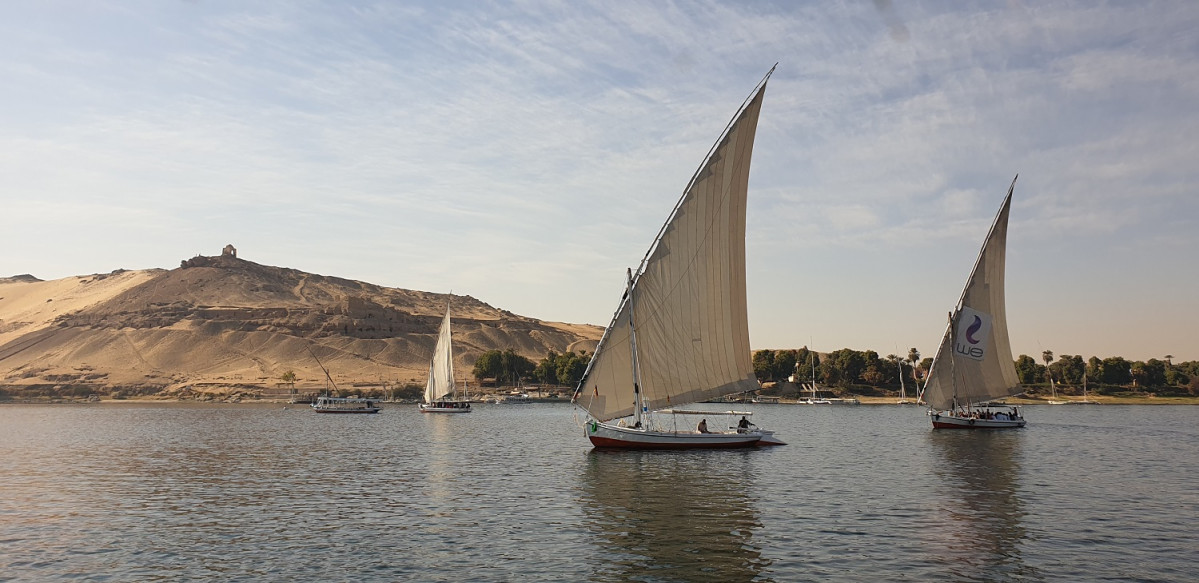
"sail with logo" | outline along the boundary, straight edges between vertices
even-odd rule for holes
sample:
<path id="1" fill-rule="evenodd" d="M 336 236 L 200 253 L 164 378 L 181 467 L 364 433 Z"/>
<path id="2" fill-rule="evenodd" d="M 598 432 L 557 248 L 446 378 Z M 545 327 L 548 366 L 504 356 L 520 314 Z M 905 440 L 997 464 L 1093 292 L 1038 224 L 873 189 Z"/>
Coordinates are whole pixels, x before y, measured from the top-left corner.
<path id="1" fill-rule="evenodd" d="M 995 405 L 993 401 L 1022 392 L 1012 356 L 1007 325 L 1004 288 L 1007 232 L 1010 206 L 1015 183 L 1014 179 L 988 234 L 957 306 L 950 314 L 948 327 L 938 349 L 925 386 L 923 397 L 929 406 L 934 428 L 998 428 L 1023 427 L 1026 423 L 1017 408 Z"/>

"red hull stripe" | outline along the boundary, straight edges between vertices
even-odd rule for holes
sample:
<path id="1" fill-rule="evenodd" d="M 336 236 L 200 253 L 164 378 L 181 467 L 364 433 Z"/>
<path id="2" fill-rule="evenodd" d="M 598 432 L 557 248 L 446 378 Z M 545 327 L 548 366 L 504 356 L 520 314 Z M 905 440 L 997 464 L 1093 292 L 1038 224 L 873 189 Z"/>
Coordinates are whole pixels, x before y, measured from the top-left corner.
<path id="1" fill-rule="evenodd" d="M 600 437 L 592 435 L 588 437 L 593 445 L 598 448 L 621 449 L 636 449 L 640 450 L 653 449 L 729 449 L 755 447 L 756 441 L 715 442 L 699 443 L 674 443 L 666 442 L 652 443 L 627 441 Z"/>
<path id="2" fill-rule="evenodd" d="M 999 426 L 993 425 L 974 425 L 951 423 L 946 423 L 934 421 L 933 423 L 933 427 L 939 429 L 1011 429 L 1020 428 L 1023 426 L 1017 425 L 1003 425 Z"/>

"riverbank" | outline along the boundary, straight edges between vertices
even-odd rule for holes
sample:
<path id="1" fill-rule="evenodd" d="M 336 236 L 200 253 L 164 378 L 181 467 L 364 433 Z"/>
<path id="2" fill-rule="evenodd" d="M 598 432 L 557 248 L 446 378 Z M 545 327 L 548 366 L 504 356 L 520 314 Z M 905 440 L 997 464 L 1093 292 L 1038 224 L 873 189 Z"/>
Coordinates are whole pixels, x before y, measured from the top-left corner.
<path id="1" fill-rule="evenodd" d="M 24 398 L 0 400 L 0 404 L 67 404 L 92 403 L 118 404 L 123 403 L 198 403 L 221 404 L 289 404 L 289 399 L 273 397 L 255 397 L 251 395 L 240 395 L 223 398 L 179 398 L 175 396 L 161 396 L 150 395 L 133 398 L 66 398 L 62 397 Z M 1199 405 L 1199 396 L 1161 396 L 1146 394 L 1133 396 L 1090 395 L 1087 399 L 1098 404 L 1121 405 Z M 897 405 L 897 397 L 854 396 L 860 405 Z M 1011 397 L 1001 401 L 1006 404 L 1021 406 L 1050 404 L 1047 399 L 1023 397 Z M 529 397 L 526 402 L 537 403 L 570 403 L 569 397 Z M 507 393 L 497 393 L 473 397 L 472 402 L 481 403 L 493 402 L 496 397 Z M 1071 404 L 1084 404 L 1081 397 L 1059 396 L 1058 400 Z M 786 405 L 795 405 L 801 402 L 795 399 L 780 399 L 777 404 Z M 399 401 L 381 401 L 385 403 L 415 404 L 415 400 L 408 399 Z M 729 403 L 730 405 L 745 406 L 760 405 L 745 403 Z M 906 406 L 916 406 L 913 402 Z"/>
<path id="2" fill-rule="evenodd" d="M 1088 400 L 1100 404 L 1125 405 L 1199 405 L 1199 397 L 1191 396 L 1181 397 L 1169 396 L 1148 395 L 1128 396 L 1089 395 Z M 1032 405 L 1050 405 L 1047 399 L 1022 397 L 1010 397 L 1002 400 L 1002 403 L 1021 406 Z M 856 397 L 862 405 L 896 405 L 897 397 Z M 1065 396 L 1059 396 L 1057 400 L 1065 401 L 1069 404 L 1086 404 L 1081 397 Z"/>

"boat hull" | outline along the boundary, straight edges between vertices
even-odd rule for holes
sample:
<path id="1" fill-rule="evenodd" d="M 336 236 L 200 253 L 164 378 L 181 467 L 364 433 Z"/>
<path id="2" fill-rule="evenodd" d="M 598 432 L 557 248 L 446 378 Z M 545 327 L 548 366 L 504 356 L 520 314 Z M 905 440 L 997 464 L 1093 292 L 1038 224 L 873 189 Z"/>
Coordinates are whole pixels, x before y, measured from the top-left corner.
<path id="1" fill-rule="evenodd" d="M 786 444 L 773 436 L 773 432 L 757 430 L 741 433 L 728 432 L 714 433 L 652 431 L 622 427 L 595 422 L 586 425 L 586 434 L 594 447 L 605 449 L 650 450 L 705 449 L 732 449 Z"/>
<path id="2" fill-rule="evenodd" d="M 324 396 L 319 398 L 311 406 L 315 412 L 325 414 L 371 414 L 379 412 L 381 408 L 377 406 L 375 400 L 352 397 L 330 397 Z"/>
<path id="3" fill-rule="evenodd" d="M 1022 418 L 1004 420 L 961 417 L 933 411 L 930 415 L 934 429 L 1004 429 L 1021 428 L 1025 426 L 1027 421 Z"/>
<path id="4" fill-rule="evenodd" d="M 471 412 L 470 404 L 466 402 L 459 402 L 452 404 L 456 406 L 446 406 L 447 404 L 440 403 L 430 404 L 419 404 L 419 410 L 423 413 L 467 413 Z"/>

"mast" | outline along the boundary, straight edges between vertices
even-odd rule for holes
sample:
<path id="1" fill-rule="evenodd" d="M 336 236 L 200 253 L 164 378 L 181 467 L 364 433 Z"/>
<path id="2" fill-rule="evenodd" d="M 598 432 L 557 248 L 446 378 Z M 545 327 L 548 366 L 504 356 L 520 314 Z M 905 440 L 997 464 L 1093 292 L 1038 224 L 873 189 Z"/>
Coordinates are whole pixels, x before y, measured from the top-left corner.
<path id="1" fill-rule="evenodd" d="M 810 363 L 811 381 L 810 386 L 813 400 L 817 399 L 816 378 L 814 364 L 814 353 L 810 349 L 809 353 L 810 359 Z"/>
<path id="2" fill-rule="evenodd" d="M 627 288 L 626 293 L 628 297 L 630 316 L 629 320 L 630 338 L 630 346 L 632 362 L 631 368 L 633 385 L 635 410 L 634 415 L 634 427 L 641 427 L 643 410 L 642 397 L 640 389 L 640 384 L 637 348 L 636 342 L 635 315 L 633 296 L 634 289 L 631 269 L 627 270 Z"/>
<path id="3" fill-rule="evenodd" d="M 955 365 L 956 359 L 952 350 L 950 353 L 950 379 L 952 390 L 952 406 L 956 410 L 958 401 L 956 369 Z M 951 348 L 956 343 L 956 333 L 954 323 L 955 320 L 954 313 L 949 313 L 949 324 L 950 344 Z M 969 406 L 969 399 L 966 404 Z"/>

